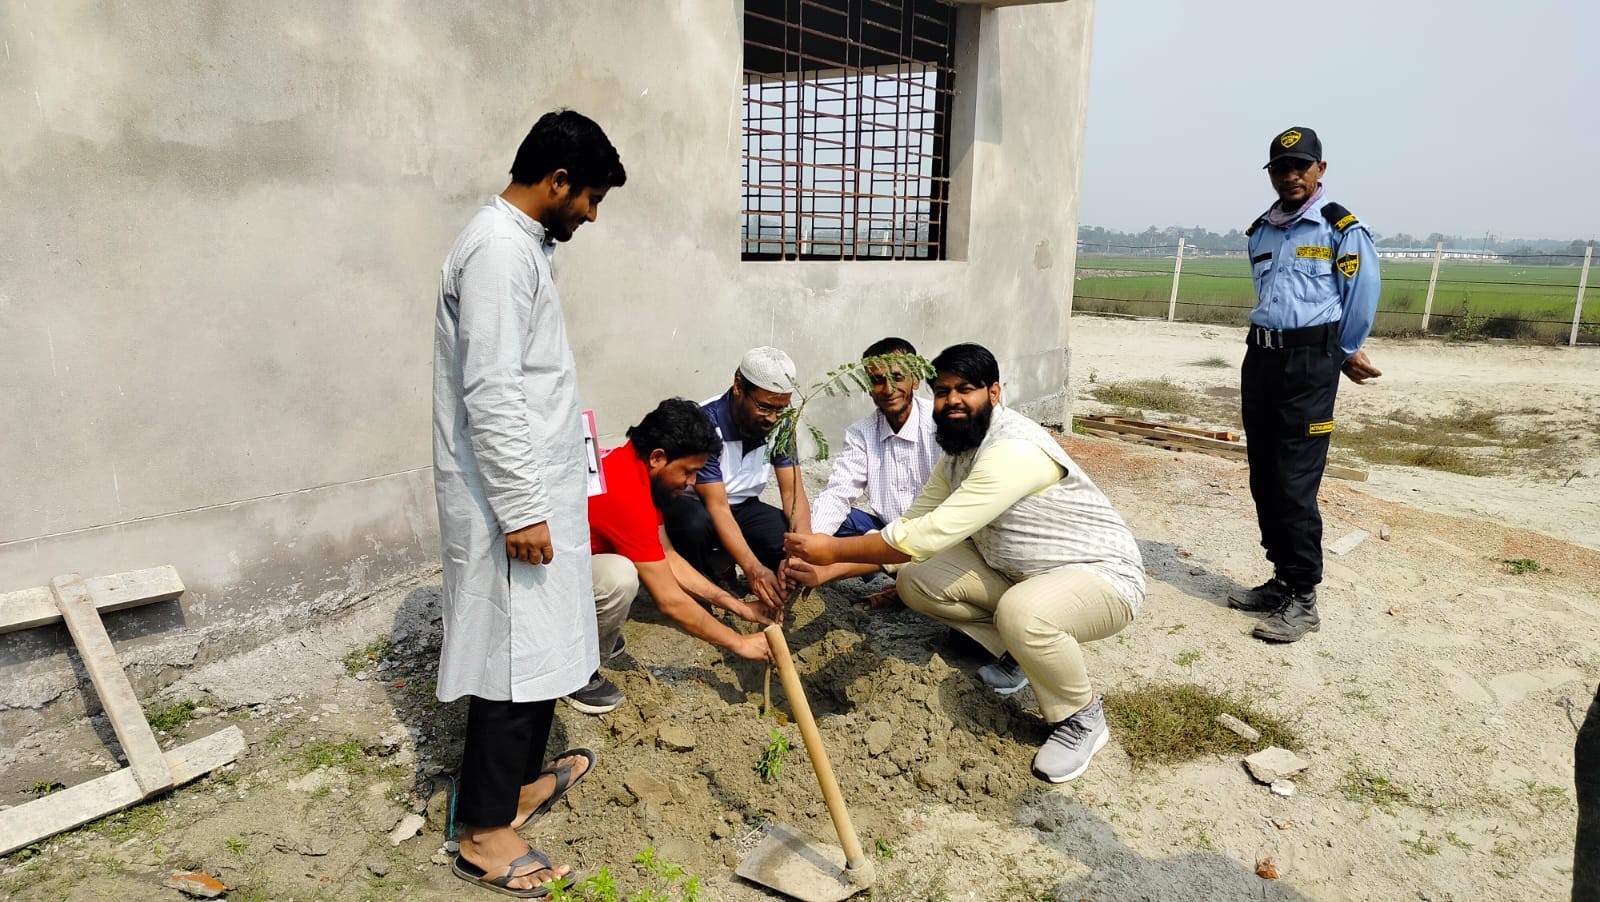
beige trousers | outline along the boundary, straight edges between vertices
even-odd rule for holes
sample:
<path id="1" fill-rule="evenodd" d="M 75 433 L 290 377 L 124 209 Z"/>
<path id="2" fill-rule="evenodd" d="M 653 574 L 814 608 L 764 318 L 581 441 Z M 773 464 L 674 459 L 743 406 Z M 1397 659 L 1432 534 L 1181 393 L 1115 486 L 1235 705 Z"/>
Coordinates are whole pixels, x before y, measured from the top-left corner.
<path id="1" fill-rule="evenodd" d="M 633 562 L 624 556 L 613 554 L 594 554 L 592 558 L 593 588 L 596 610 L 599 650 L 602 661 L 610 659 L 640 587 L 638 572 Z"/>
<path id="2" fill-rule="evenodd" d="M 962 631 L 997 656 L 1008 651 L 1029 677 L 1045 721 L 1056 724 L 1093 702 L 1093 693 L 1079 644 L 1114 635 L 1132 620 L 1132 611 L 1106 580 L 1085 566 L 1069 566 L 1014 583 L 987 565 L 969 539 L 923 562 L 903 565 L 897 577 L 898 594 L 908 607 Z"/>

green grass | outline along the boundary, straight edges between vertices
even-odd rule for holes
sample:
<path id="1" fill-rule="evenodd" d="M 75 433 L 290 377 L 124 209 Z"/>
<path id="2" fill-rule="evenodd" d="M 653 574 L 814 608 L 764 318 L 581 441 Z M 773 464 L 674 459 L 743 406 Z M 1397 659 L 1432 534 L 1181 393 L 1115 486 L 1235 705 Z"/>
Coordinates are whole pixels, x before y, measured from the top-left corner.
<path id="1" fill-rule="evenodd" d="M 1570 327 L 1579 266 L 1530 266 L 1496 263 L 1443 262 L 1433 302 L 1429 332 L 1467 337 L 1498 337 L 1564 341 Z M 1172 258 L 1085 255 L 1078 257 L 1073 309 L 1084 312 L 1105 312 L 1165 317 L 1171 290 Z M 1242 324 L 1254 300 L 1249 263 L 1242 257 L 1185 258 L 1176 317 L 1180 320 Z M 1384 283 L 1375 332 L 1383 334 L 1418 332 L 1432 261 L 1385 261 L 1381 264 Z M 1591 340 L 1600 340 L 1600 305 L 1585 304 L 1583 332 Z M 1112 270 L 1137 270 L 1140 274 L 1108 273 Z M 1549 320 L 1542 324 L 1525 320 Z"/>
<path id="2" fill-rule="evenodd" d="M 366 759 L 362 743 L 352 740 L 337 742 L 322 740 L 310 744 L 301 750 L 301 772 L 309 772 L 320 767 L 342 767 L 358 771 L 363 770 L 362 762 Z"/>
<path id="3" fill-rule="evenodd" d="M 1424 830 L 1419 830 L 1417 838 L 1413 840 L 1401 840 L 1401 844 L 1407 847 L 1410 854 L 1417 857 L 1437 855 L 1441 848 L 1438 842 Z"/>
<path id="4" fill-rule="evenodd" d="M 1089 391 L 1093 398 L 1105 404 L 1141 411 L 1155 411 L 1181 413 L 1193 409 L 1196 403 L 1195 393 L 1166 379 L 1154 380 L 1147 379 L 1098 384 Z"/>
<path id="5" fill-rule="evenodd" d="M 194 717 L 195 702 L 186 700 L 163 706 L 156 706 L 146 709 L 146 718 L 152 729 L 163 732 L 173 732 L 190 721 Z"/>
<path id="6" fill-rule="evenodd" d="M 1228 712 L 1261 732 L 1260 745 L 1299 749 L 1302 741 L 1291 727 L 1278 719 L 1257 710 L 1249 701 L 1233 695 L 1187 684 L 1149 684 L 1107 693 L 1103 709 L 1116 737 L 1136 766 L 1179 763 L 1203 756 L 1250 752 L 1255 746 L 1215 722 L 1218 715 Z"/>
<path id="7" fill-rule="evenodd" d="M 1376 807 L 1391 814 L 1395 808 L 1410 801 L 1409 791 L 1380 774 L 1365 767 L 1358 762 L 1354 767 L 1345 773 L 1338 785 L 1339 791 L 1347 800 Z"/>
<path id="8" fill-rule="evenodd" d="M 1220 355 L 1213 355 L 1190 362 L 1190 366 L 1209 368 L 1229 368 L 1234 365 L 1226 358 Z"/>
<path id="9" fill-rule="evenodd" d="M 392 654 L 392 645 L 389 638 L 385 636 L 370 642 L 365 646 L 352 648 L 342 659 L 347 674 L 353 676 L 372 663 L 377 663 Z"/>
<path id="10" fill-rule="evenodd" d="M 1545 568 L 1536 560 L 1525 558 L 1505 559 L 1500 562 L 1503 570 L 1507 573 L 1513 575 L 1520 575 L 1543 572 Z"/>

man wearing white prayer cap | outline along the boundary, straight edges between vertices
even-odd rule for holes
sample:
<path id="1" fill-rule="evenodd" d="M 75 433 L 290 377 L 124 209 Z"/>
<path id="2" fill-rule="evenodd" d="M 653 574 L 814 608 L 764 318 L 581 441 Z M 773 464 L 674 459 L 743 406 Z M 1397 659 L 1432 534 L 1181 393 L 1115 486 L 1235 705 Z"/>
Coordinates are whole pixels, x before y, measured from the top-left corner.
<path id="1" fill-rule="evenodd" d="M 809 524 L 810 514 L 797 462 L 787 454 L 769 453 L 765 443 L 798 386 L 795 364 L 783 350 L 762 346 L 747 351 L 738 364 L 729 391 L 700 405 L 716 425 L 723 442 L 721 453 L 710 457 L 698 474 L 694 493 L 677 496 L 662 511 L 669 541 L 681 556 L 703 573 L 716 579 L 714 556 L 723 551 L 744 573 L 754 594 L 772 607 L 782 607 L 785 592 L 777 572 L 783 556 L 783 536 L 792 523 Z M 759 497 L 775 476 L 783 509 L 762 502 Z"/>

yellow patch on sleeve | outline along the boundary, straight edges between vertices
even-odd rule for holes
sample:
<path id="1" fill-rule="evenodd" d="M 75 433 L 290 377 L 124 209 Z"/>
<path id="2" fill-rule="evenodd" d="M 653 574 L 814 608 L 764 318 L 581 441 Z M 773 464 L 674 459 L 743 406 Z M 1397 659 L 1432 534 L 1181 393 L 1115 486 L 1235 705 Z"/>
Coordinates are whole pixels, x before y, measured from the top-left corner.
<path id="1" fill-rule="evenodd" d="M 1332 249 L 1324 246 L 1301 246 L 1297 248 L 1296 255 L 1299 258 L 1307 258 L 1329 260 L 1333 259 Z"/>
<path id="2" fill-rule="evenodd" d="M 1334 420 L 1311 423 L 1308 426 L 1308 435 L 1314 436 L 1331 434 L 1334 430 Z"/>
<path id="3" fill-rule="evenodd" d="M 1347 254 L 1339 257 L 1336 264 L 1337 268 L 1346 276 L 1352 278 L 1356 275 L 1359 270 L 1359 256 L 1354 254 Z"/>
<path id="4" fill-rule="evenodd" d="M 1352 214 L 1348 214 L 1334 224 L 1334 228 L 1342 232 L 1345 229 L 1350 225 L 1356 222 L 1356 217 Z"/>

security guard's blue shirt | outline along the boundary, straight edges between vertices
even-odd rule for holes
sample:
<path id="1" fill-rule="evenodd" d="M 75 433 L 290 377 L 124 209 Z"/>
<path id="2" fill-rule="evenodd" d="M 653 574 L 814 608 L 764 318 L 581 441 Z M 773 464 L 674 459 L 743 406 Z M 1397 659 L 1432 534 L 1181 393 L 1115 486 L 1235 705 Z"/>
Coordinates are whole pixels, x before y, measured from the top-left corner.
<path id="1" fill-rule="evenodd" d="M 1340 321 L 1340 344 L 1346 359 L 1357 352 L 1370 332 L 1377 309 L 1380 292 L 1380 273 L 1374 244 L 1366 225 L 1353 221 L 1341 231 L 1322 214 L 1329 200 L 1325 196 L 1315 201 L 1284 229 L 1261 220 L 1249 236 L 1248 249 L 1257 300 L 1249 318 L 1251 323 L 1272 330 L 1287 330 Z"/>

